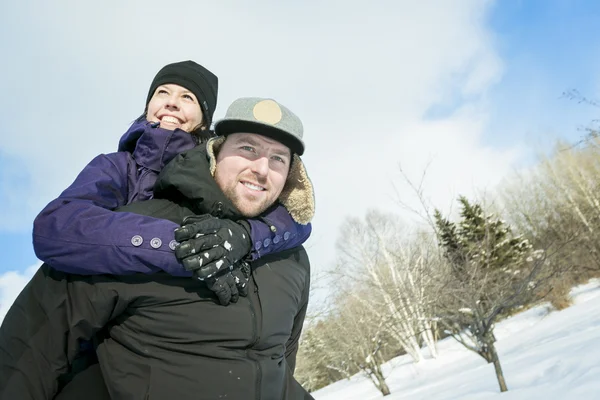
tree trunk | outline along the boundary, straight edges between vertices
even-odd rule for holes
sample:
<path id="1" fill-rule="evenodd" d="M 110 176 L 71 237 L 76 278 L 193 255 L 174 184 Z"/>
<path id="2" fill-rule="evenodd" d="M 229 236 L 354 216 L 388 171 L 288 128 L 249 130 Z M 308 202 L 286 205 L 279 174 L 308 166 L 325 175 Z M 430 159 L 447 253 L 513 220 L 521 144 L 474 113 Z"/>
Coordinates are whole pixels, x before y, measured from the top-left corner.
<path id="1" fill-rule="evenodd" d="M 379 365 L 375 365 L 371 370 L 369 376 L 377 388 L 382 394 L 384 396 L 390 395 L 390 391 Z"/>
<path id="2" fill-rule="evenodd" d="M 436 344 L 432 330 L 430 325 L 428 325 L 422 335 L 425 342 L 429 350 L 431 357 L 435 359 L 439 356 L 438 355 Z"/>
<path id="3" fill-rule="evenodd" d="M 493 363 L 494 359 L 492 354 L 489 350 L 489 348 L 488 346 L 487 350 L 482 350 L 478 352 L 481 357 L 485 359 L 488 364 L 491 363 Z"/>
<path id="4" fill-rule="evenodd" d="M 494 343 L 490 343 L 489 346 L 489 351 L 491 354 L 497 378 L 500 388 L 501 392 L 506 392 L 508 390 L 500 362 L 498 355 L 496 351 Z"/>
<path id="5" fill-rule="evenodd" d="M 382 375 L 378 374 L 376 374 L 376 378 L 378 382 L 377 381 L 376 387 L 379 389 L 383 396 L 386 396 L 390 394 L 390 391 L 385 379 Z"/>
<path id="6" fill-rule="evenodd" d="M 390 391 L 388 386 L 386 382 L 384 381 L 383 380 L 381 387 L 380 385 L 379 389 L 384 397 L 390 394 Z"/>

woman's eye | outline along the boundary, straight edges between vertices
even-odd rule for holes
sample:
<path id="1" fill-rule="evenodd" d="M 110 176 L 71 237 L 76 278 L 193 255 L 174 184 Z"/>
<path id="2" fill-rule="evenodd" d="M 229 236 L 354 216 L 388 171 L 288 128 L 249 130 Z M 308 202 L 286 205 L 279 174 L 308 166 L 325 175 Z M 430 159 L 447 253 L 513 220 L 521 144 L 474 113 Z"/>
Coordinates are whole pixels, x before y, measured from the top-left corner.
<path id="1" fill-rule="evenodd" d="M 160 94 L 168 94 L 168 92 L 164 89 L 160 89 L 155 93 Z"/>
<path id="2" fill-rule="evenodd" d="M 187 94 L 184 94 L 183 96 L 185 99 L 193 102 L 194 100 L 194 99 L 191 95 Z"/>

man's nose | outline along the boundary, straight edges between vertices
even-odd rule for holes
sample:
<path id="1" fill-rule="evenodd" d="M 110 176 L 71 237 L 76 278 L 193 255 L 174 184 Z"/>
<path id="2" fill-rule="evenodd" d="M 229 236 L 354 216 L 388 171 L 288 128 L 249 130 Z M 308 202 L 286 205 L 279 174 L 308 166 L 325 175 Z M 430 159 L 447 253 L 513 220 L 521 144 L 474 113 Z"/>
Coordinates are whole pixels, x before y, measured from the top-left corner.
<path id="1" fill-rule="evenodd" d="M 263 156 L 264 157 L 259 157 L 253 161 L 252 166 L 252 171 L 258 175 L 264 177 L 268 176 L 269 168 L 269 162 L 268 158 Z"/>

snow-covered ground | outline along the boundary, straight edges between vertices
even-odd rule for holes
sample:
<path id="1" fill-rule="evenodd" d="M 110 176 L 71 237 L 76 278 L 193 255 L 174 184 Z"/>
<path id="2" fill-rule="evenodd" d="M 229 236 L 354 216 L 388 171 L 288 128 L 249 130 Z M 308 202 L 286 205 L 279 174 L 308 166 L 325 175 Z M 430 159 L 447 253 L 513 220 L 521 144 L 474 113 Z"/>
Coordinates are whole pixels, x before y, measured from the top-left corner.
<path id="1" fill-rule="evenodd" d="M 450 338 L 439 342 L 440 354 L 438 360 L 428 359 L 416 365 L 405 356 L 396 358 L 387 363 L 385 367 L 387 382 L 392 393 L 384 399 L 395 400 L 424 399 L 428 400 L 447 399 L 510 399 L 517 400 L 546 399 L 600 399 L 600 279 L 573 289 L 574 305 L 560 312 L 548 311 L 548 306 L 539 306 L 499 323 L 496 328 L 497 346 L 509 391 L 501 394 L 495 377 L 494 368 L 477 355 L 465 349 Z M 357 374 L 350 380 L 339 381 L 314 393 L 314 397 L 319 400 L 367 400 L 384 398 L 367 379 Z"/>

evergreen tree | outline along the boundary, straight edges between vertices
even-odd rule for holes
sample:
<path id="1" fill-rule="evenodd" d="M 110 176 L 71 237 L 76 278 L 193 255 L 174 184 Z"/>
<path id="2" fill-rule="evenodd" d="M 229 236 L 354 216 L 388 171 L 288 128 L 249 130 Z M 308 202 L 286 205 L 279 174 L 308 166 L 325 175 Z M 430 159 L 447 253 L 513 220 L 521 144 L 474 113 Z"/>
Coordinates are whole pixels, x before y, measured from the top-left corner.
<path id="1" fill-rule="evenodd" d="M 502 220 L 494 215 L 485 215 L 482 206 L 476 203 L 472 204 L 466 197 L 462 196 L 458 199 L 461 206 L 460 215 L 461 219 L 458 223 L 454 223 L 443 217 L 439 210 L 435 211 L 434 216 L 439 235 L 440 241 L 445 257 L 456 267 L 462 269 L 469 266 L 483 269 L 488 272 L 520 273 L 510 268 L 522 265 L 526 258 L 530 254 L 532 247 L 528 240 L 524 239 L 521 235 L 517 236 L 513 235 L 511 228 Z"/>
<path id="2" fill-rule="evenodd" d="M 444 293 L 441 294 L 438 306 L 440 310 L 440 323 L 446 328 L 446 332 L 466 347 L 475 352 L 494 365 L 501 391 L 507 390 L 498 355 L 495 348 L 494 323 L 500 316 L 527 301 L 536 271 L 540 268 L 541 262 L 533 262 L 535 254 L 529 241 L 520 236 L 514 235 L 510 227 L 503 220 L 492 214 L 486 215 L 481 205 L 470 202 L 462 195 L 459 199 L 460 207 L 460 220 L 454 224 L 444 217 L 439 210 L 435 210 L 434 217 L 440 247 L 444 256 L 448 261 L 448 274 L 442 274 Z"/>

